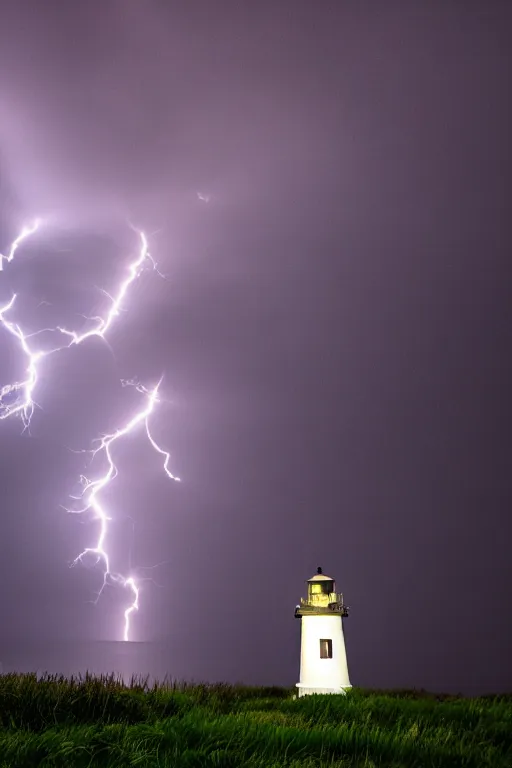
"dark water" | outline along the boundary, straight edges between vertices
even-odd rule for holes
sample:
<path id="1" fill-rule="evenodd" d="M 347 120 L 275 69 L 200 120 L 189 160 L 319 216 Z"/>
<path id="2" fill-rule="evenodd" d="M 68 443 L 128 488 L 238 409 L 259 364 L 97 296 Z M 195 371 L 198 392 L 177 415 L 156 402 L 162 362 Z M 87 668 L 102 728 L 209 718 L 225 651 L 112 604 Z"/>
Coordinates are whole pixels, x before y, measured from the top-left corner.
<path id="1" fill-rule="evenodd" d="M 129 684 L 132 677 L 148 678 L 149 682 L 169 680 L 200 682 L 240 683 L 257 686 L 274 685 L 292 688 L 298 680 L 300 648 L 297 635 L 293 644 L 268 648 L 262 643 L 246 643 L 230 645 L 213 642 L 206 633 L 178 635 L 159 642 L 131 642 L 84 640 L 66 640 L 54 641 L 30 638 L 18 640 L 0 638 L 0 673 L 19 672 L 47 673 L 67 676 L 114 674 Z M 483 667 L 479 674 L 464 680 L 455 675 L 450 679 L 443 669 L 436 670 L 420 667 L 412 674 L 408 675 L 387 665 L 380 665 L 381 658 L 358 657 L 356 652 L 349 654 L 349 671 L 353 685 L 371 688 L 418 688 L 440 693 L 458 693 L 470 696 L 511 691 L 505 680 L 493 679 Z"/>
<path id="2" fill-rule="evenodd" d="M 150 682 L 168 679 L 175 680 L 236 683 L 240 682 L 250 685 L 293 685 L 294 681 L 282 679 L 276 681 L 271 672 L 267 677 L 244 667 L 235 660 L 230 662 L 229 655 L 215 659 L 203 653 L 190 642 L 183 641 L 179 643 L 165 642 L 73 641 L 39 642 L 26 641 L 0 643 L 0 673 L 18 672 L 32 672 L 42 675 L 46 673 L 68 676 L 82 675 L 88 672 L 96 675 L 113 673 L 128 683 L 133 676 L 148 678 Z M 212 669 L 216 670 L 212 676 Z"/>

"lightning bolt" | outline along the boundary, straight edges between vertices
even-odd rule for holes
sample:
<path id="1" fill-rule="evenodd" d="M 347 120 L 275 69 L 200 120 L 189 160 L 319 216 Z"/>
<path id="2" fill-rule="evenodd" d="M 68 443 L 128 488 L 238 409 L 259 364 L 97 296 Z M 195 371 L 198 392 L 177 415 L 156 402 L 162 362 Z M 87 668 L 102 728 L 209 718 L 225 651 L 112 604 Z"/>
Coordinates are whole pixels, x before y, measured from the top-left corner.
<path id="1" fill-rule="evenodd" d="M 8 263 L 13 260 L 16 252 L 23 241 L 35 233 L 39 228 L 41 224 L 41 219 L 36 219 L 32 225 L 23 227 L 20 233 L 13 242 L 6 256 L 0 253 L 0 271 L 3 271 L 3 262 L 5 261 Z"/>
<path id="2" fill-rule="evenodd" d="M 9 302 L 0 308 L 0 325 L 17 340 L 20 349 L 27 361 L 25 380 L 12 382 L 0 388 L 0 420 L 17 416 L 21 418 L 24 429 L 29 429 L 36 405 L 34 395 L 38 380 L 38 364 L 44 357 L 75 345 L 79 345 L 95 335 L 106 341 L 106 335 L 119 312 L 131 285 L 140 275 L 148 261 L 157 269 L 149 253 L 147 238 L 143 232 L 137 230 L 140 240 L 140 248 L 137 256 L 128 266 L 127 275 L 113 295 L 104 292 L 110 301 L 110 307 L 106 315 L 88 319 L 96 323 L 94 327 L 80 334 L 59 326 L 54 329 L 42 329 L 31 334 L 25 334 L 19 325 L 7 317 L 15 304 L 17 296 L 13 294 Z M 180 481 L 169 469 L 170 454 L 157 443 L 150 432 L 149 420 L 158 401 L 158 394 L 162 380 L 151 390 L 134 381 L 121 381 L 122 385 L 132 385 L 145 397 L 145 406 L 121 427 L 114 432 L 99 439 L 99 446 L 89 452 L 93 457 L 102 453 L 106 461 L 106 469 L 103 475 L 94 480 L 81 476 L 82 494 L 70 498 L 83 501 L 83 507 L 78 510 L 64 509 L 77 515 L 91 512 L 99 524 L 98 536 L 94 546 L 85 548 L 75 559 L 71 565 L 82 563 L 87 556 L 95 557 L 95 564 L 103 563 L 103 582 L 97 600 L 108 585 L 119 585 L 129 591 L 132 599 L 124 613 L 123 640 L 129 640 L 131 615 L 139 609 L 140 586 L 133 575 L 125 576 L 111 570 L 107 542 L 111 517 L 107 514 L 100 495 L 103 490 L 114 481 L 119 473 L 111 454 L 114 443 L 127 437 L 143 424 L 150 445 L 163 459 L 163 470 L 169 479 Z M 67 344 L 45 351 L 32 349 L 28 340 L 44 331 L 57 331 L 68 338 Z M 37 219 L 33 225 L 24 227 L 12 244 L 6 256 L 0 255 L 0 272 L 3 268 L 3 262 L 11 263 L 20 245 L 38 230 L 41 222 Z"/>
<path id="3" fill-rule="evenodd" d="M 140 274 L 145 263 L 149 260 L 154 264 L 148 252 L 148 245 L 146 237 L 143 232 L 139 232 L 141 245 L 138 257 L 129 265 L 128 275 L 124 281 L 122 281 L 116 294 L 113 296 L 106 294 L 111 301 L 111 307 L 105 317 L 90 318 L 97 321 L 96 327 L 82 334 L 80 334 L 58 326 L 58 330 L 71 338 L 70 345 L 75 344 L 79 344 L 92 336 L 96 336 L 104 339 L 107 332 L 115 319 L 119 314 L 121 305 L 131 284 L 135 281 Z"/>
<path id="4" fill-rule="evenodd" d="M 28 338 L 18 325 L 6 319 L 5 315 L 14 305 L 17 294 L 13 294 L 12 298 L 4 307 L 0 308 L 0 324 L 18 340 L 21 349 L 28 361 L 27 377 L 24 381 L 7 384 L 0 388 L 0 421 L 10 416 L 20 415 L 25 429 L 29 428 L 35 405 L 33 398 L 33 392 L 36 386 L 38 377 L 37 364 L 45 354 L 44 352 L 34 352 L 30 349 Z M 13 398 L 13 403 L 8 402 Z"/>
<path id="5" fill-rule="evenodd" d="M 133 602 L 125 611 L 124 639 L 129 640 L 130 616 L 134 611 L 138 610 L 139 590 L 133 577 L 125 577 L 118 573 L 112 572 L 110 565 L 110 559 L 105 544 L 108 533 L 108 523 L 110 519 L 101 501 L 99 494 L 117 477 L 118 471 L 112 456 L 112 447 L 114 443 L 129 435 L 144 423 L 146 433 L 153 448 L 160 454 L 164 456 L 164 471 L 171 480 L 180 481 L 168 469 L 170 454 L 164 450 L 155 442 L 150 433 L 148 421 L 158 400 L 158 391 L 162 380 L 151 391 L 139 384 L 136 389 L 146 396 L 146 406 L 135 414 L 125 425 L 114 432 L 101 438 L 99 446 L 91 452 L 93 457 L 102 452 L 106 459 L 107 468 L 104 474 L 95 480 L 90 480 L 84 476 L 80 477 L 83 487 L 82 494 L 74 499 L 84 499 L 85 504 L 77 513 L 82 514 L 91 510 L 100 524 L 98 538 L 94 547 L 88 547 L 74 560 L 73 564 L 80 562 L 88 555 L 94 556 L 97 562 L 102 561 L 104 566 L 104 580 L 98 598 L 108 584 L 119 584 L 130 589 L 133 595 Z M 126 384 L 132 382 L 122 382 Z"/>

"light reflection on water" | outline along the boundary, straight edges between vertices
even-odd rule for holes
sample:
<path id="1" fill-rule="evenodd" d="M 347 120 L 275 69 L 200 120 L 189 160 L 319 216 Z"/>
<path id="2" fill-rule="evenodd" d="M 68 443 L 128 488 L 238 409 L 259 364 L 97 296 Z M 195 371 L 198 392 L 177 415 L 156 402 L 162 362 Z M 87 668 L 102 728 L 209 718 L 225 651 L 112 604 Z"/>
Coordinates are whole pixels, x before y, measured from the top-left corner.
<path id="1" fill-rule="evenodd" d="M 114 675 L 128 684 L 133 677 L 148 679 L 149 682 L 177 679 L 190 679 L 191 675 L 186 675 L 186 669 L 173 670 L 168 647 L 161 643 L 92 641 L 86 642 L 5 643 L 0 643 L 0 675 L 12 672 L 23 673 L 32 672 L 41 677 L 47 674 L 69 677 L 88 674 L 99 675 Z"/>

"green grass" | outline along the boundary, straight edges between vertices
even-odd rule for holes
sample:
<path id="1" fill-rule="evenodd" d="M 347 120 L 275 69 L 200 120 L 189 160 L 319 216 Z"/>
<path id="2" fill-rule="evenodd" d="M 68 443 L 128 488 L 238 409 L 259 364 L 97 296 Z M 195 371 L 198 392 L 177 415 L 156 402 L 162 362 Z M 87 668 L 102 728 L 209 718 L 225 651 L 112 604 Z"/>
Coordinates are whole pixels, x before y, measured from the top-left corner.
<path id="1" fill-rule="evenodd" d="M 113 677 L 68 680 L 52 676 L 38 681 L 35 675 L 0 675 L 0 768 L 96 766 L 184 767 L 189 768 L 245 766 L 249 768 L 366 766 L 474 768 L 512 767 L 512 696 L 465 699 L 450 696 L 438 697 L 419 692 L 374 692 L 354 689 L 345 696 L 311 696 L 293 701 L 293 691 L 277 688 L 249 688 L 240 686 L 176 684 L 149 686 L 137 680 L 127 687 Z"/>

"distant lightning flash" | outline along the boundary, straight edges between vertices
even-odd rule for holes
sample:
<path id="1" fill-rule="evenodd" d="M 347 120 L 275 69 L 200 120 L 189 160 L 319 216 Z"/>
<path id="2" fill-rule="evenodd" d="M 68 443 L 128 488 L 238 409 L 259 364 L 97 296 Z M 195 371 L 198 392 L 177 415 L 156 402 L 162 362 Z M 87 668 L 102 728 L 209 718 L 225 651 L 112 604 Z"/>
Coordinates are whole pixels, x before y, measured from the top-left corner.
<path id="1" fill-rule="evenodd" d="M 124 623 L 123 640 L 129 640 L 131 614 L 139 609 L 139 587 L 135 578 L 111 571 L 107 543 L 109 518 L 100 499 L 100 493 L 117 477 L 118 471 L 113 459 L 111 449 L 115 442 L 131 434 L 140 424 L 144 424 L 147 437 L 153 449 L 163 457 L 163 469 L 168 478 L 179 481 L 169 470 L 170 454 L 160 447 L 151 434 L 149 427 L 149 419 L 158 401 L 160 382 L 151 390 L 133 381 L 122 381 L 122 385 L 131 384 L 146 397 L 146 405 L 122 427 L 99 440 L 99 446 L 90 452 L 93 457 L 102 452 L 108 464 L 105 473 L 96 480 L 90 480 L 84 476 L 80 477 L 83 489 L 79 497 L 71 498 L 84 500 L 84 509 L 67 511 L 82 514 L 90 511 L 99 522 L 99 533 L 95 546 L 86 548 L 72 563 L 77 564 L 89 555 L 96 556 L 96 563 L 103 562 L 103 582 L 98 599 L 107 585 L 120 585 L 130 590 L 133 599 L 124 612 Z M 127 277 L 122 281 L 113 296 L 104 292 L 111 302 L 109 310 L 104 317 L 88 318 L 96 323 L 93 328 L 81 334 L 61 327 L 54 329 L 42 329 L 58 331 L 70 339 L 68 344 L 46 351 L 33 351 L 28 340 L 40 333 L 25 334 L 18 324 L 7 318 L 17 299 L 16 293 L 0 310 L 0 326 L 15 338 L 27 362 L 26 375 L 23 381 L 10 383 L 0 388 L 0 420 L 13 416 L 20 416 L 25 430 L 29 428 L 36 404 L 33 398 L 38 381 L 38 364 L 42 358 L 83 342 L 91 337 L 96 336 L 104 340 L 115 318 L 119 315 L 122 304 L 132 283 L 139 277 L 148 260 L 157 268 L 148 251 L 148 243 L 144 233 L 137 230 L 140 238 L 140 248 L 137 258 L 129 264 Z M 6 256 L 0 255 L 0 272 L 3 268 L 3 262 L 11 262 L 21 244 L 38 230 L 41 222 L 37 219 L 31 227 L 24 227 L 12 244 Z"/>

